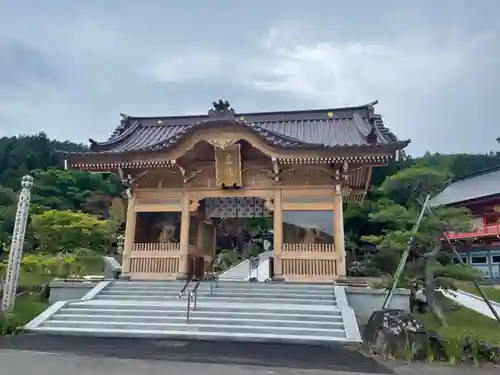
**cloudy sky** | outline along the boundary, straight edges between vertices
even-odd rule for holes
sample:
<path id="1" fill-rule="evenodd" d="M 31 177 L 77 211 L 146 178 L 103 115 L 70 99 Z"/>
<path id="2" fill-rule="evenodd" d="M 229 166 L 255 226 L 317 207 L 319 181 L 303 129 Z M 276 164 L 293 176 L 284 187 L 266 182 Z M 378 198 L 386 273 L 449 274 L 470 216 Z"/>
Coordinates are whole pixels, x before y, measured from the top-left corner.
<path id="1" fill-rule="evenodd" d="M 494 138 L 500 136 L 500 3 L 496 0 L 251 0 L 141 0 L 0 0 L 0 136 L 46 131 L 51 137 L 85 142 L 89 137 L 104 140 L 118 123 L 120 111 L 132 115 L 169 115 L 206 113 L 212 100 L 222 97 L 228 99 L 237 112 L 323 108 L 363 104 L 378 99 L 378 109 L 387 124 L 400 138 L 412 138 L 410 153 L 417 155 L 429 150 L 435 152 L 484 152 L 500 149 Z"/>

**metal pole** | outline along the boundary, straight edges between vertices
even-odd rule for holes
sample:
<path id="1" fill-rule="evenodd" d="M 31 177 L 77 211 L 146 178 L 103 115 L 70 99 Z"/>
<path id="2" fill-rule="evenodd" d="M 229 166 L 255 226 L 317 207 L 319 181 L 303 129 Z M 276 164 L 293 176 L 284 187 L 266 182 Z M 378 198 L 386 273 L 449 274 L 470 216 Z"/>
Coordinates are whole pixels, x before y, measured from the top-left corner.
<path id="1" fill-rule="evenodd" d="M 256 257 L 257 261 L 256 276 L 256 280 L 258 283 L 259 279 L 259 271 L 260 259 L 260 255 Z"/>
<path id="2" fill-rule="evenodd" d="M 490 310 L 497 321 L 500 323 L 500 317 L 498 313 L 477 282 L 473 279 L 473 283 Z M 463 261 L 461 257 L 444 230 L 441 230 L 441 234 L 442 236 L 450 246 L 455 256 L 458 261 L 462 266 L 466 267 L 466 265 Z M 436 216 L 430 207 L 426 208 L 432 217 L 436 218 Z"/>
<path id="3" fill-rule="evenodd" d="M 29 211 L 29 207 L 31 195 L 31 189 L 33 186 L 33 178 L 30 176 L 24 176 L 21 181 L 22 189 L 19 195 L 18 205 L 16 215 L 14 227 L 5 279 L 2 303 L 2 311 L 5 313 L 9 313 L 13 310 L 16 296 L 18 283 L 20 266 L 21 262 L 25 235 L 27 222 Z"/>
<path id="4" fill-rule="evenodd" d="M 383 303 L 382 309 L 387 309 L 397 288 L 398 283 L 407 261 L 411 248 L 412 243 L 414 239 L 412 235 L 408 241 L 407 249 L 404 251 L 397 269 L 394 275 L 393 282 L 391 289 L 385 299 Z M 418 217 L 412 229 L 412 232 L 417 232 L 418 230 L 426 210 L 428 203 L 430 199 L 430 195 L 427 195 L 422 208 Z"/>

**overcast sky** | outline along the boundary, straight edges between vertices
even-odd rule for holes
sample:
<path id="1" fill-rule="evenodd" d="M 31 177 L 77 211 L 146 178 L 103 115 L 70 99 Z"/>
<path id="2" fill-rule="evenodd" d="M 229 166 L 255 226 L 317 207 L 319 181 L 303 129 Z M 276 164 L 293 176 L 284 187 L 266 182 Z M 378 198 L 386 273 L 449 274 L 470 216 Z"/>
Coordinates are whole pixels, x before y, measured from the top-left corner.
<path id="1" fill-rule="evenodd" d="M 494 0 L 233 0 L 0 0 L 0 136 L 45 131 L 53 138 L 86 142 L 89 137 L 104 141 L 118 123 L 120 112 L 136 115 L 206 114 L 213 100 L 221 97 L 228 99 L 237 112 L 324 108 L 362 104 L 379 99 L 377 110 L 400 139 L 412 138 L 409 153 L 416 155 L 426 152 L 484 152 L 500 149 L 495 140 L 500 134 L 500 1 Z"/>

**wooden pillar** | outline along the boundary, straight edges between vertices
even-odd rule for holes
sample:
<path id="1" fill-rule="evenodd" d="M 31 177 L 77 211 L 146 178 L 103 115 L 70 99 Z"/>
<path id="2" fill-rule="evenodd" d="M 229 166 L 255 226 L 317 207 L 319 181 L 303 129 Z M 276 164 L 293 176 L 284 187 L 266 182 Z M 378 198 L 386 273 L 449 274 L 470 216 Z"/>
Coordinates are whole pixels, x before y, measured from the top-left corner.
<path id="1" fill-rule="evenodd" d="M 336 185 L 335 189 L 334 204 L 334 239 L 335 251 L 338 255 L 337 268 L 337 277 L 345 277 L 346 273 L 346 260 L 345 249 L 344 230 L 343 209 L 343 205 L 342 190 L 340 185 Z"/>
<path id="2" fill-rule="evenodd" d="M 199 222 L 198 220 L 197 235 L 196 244 L 198 253 L 205 255 L 210 255 L 205 246 L 205 227 L 204 220 L 200 217 L 202 216 L 198 216 Z"/>
<path id="3" fill-rule="evenodd" d="M 181 221 L 180 240 L 180 256 L 179 263 L 178 278 L 183 279 L 187 278 L 188 270 L 188 260 L 189 238 L 190 212 L 190 203 L 189 198 L 187 192 L 184 192 L 182 199 Z"/>
<path id="4" fill-rule="evenodd" d="M 273 212 L 273 219 L 274 249 L 274 267 L 275 279 L 279 280 L 283 278 L 282 250 L 283 242 L 283 222 L 282 199 L 282 189 L 276 189 L 274 193 Z"/>
<path id="5" fill-rule="evenodd" d="M 133 249 L 135 237 L 136 227 L 136 219 L 135 204 L 136 202 L 134 194 L 128 201 L 127 213 L 125 233 L 124 246 L 122 257 L 122 275 L 126 277 L 130 275 L 130 259 L 131 253 Z"/>

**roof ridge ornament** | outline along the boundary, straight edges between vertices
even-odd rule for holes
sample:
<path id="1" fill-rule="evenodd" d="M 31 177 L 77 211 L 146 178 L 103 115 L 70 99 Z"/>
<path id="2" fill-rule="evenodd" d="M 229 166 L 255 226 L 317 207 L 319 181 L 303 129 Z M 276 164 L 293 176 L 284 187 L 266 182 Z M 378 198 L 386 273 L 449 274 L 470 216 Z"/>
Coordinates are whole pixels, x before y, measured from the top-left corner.
<path id="1" fill-rule="evenodd" d="M 209 110 L 208 115 L 209 117 L 228 118 L 235 118 L 235 112 L 227 100 L 221 99 L 217 100 L 219 101 L 214 101 L 212 102 L 213 108 Z"/>

